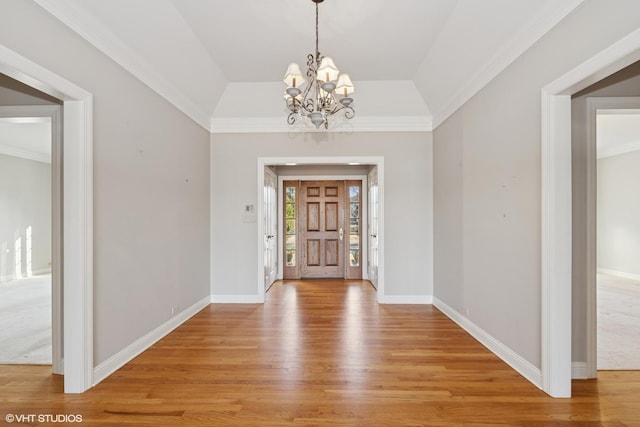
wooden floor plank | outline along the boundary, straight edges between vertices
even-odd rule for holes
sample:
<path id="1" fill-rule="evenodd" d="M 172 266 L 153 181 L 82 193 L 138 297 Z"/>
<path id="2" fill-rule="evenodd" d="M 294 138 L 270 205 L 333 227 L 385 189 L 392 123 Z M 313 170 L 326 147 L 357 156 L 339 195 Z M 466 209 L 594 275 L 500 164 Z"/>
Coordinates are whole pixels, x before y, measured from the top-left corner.
<path id="1" fill-rule="evenodd" d="M 432 306 L 378 305 L 368 281 L 280 281 L 269 291 L 265 305 L 211 305 L 91 390 L 81 395 L 64 395 L 62 377 L 50 375 L 50 368 L 39 366 L 0 366 L 0 421 L 8 414 L 80 414 L 84 425 L 107 426 L 485 426 L 509 425 L 530 426 L 640 426 L 640 372 L 600 372 L 598 380 L 574 381 L 572 399 L 551 399 L 524 379 Z"/>

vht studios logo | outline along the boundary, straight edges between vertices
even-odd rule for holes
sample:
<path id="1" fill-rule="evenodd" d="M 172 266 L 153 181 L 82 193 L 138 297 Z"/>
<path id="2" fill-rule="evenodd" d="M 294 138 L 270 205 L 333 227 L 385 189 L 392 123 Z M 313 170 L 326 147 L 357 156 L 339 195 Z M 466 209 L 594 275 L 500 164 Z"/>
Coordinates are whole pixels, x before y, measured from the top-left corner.
<path id="1" fill-rule="evenodd" d="M 36 423 L 34 422 L 43 423 L 82 423 L 82 415 L 78 414 L 7 414 L 5 417 L 5 421 L 9 423 Z"/>

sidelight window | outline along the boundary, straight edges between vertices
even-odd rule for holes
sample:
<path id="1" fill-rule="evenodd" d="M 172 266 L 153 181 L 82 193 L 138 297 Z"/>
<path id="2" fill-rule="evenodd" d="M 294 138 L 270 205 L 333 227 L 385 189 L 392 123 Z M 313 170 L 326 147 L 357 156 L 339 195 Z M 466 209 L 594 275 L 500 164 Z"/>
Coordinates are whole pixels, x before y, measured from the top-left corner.
<path id="1" fill-rule="evenodd" d="M 349 263 L 350 267 L 356 267 L 360 266 L 360 256 L 361 252 L 360 241 L 361 215 L 360 216 L 361 198 L 361 186 L 359 185 L 349 185 Z"/>
<path id="2" fill-rule="evenodd" d="M 288 267 L 296 267 L 296 254 L 297 250 L 296 239 L 297 239 L 296 226 L 297 215 L 296 208 L 296 186 L 291 186 L 285 185 L 285 265 Z"/>

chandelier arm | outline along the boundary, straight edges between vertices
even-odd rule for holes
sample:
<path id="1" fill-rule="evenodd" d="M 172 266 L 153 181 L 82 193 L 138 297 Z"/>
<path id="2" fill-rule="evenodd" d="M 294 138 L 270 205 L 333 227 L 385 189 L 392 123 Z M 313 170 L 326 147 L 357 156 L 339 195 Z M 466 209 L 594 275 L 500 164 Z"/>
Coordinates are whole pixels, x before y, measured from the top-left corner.
<path id="1" fill-rule="evenodd" d="M 346 110 L 344 114 L 345 118 L 350 119 L 352 119 L 355 115 L 355 110 L 351 107 L 344 107 L 342 108 Z"/>
<path id="2" fill-rule="evenodd" d="M 345 110 L 344 114 L 345 118 L 350 119 L 354 117 L 355 115 L 355 110 L 350 106 L 341 106 L 338 108 L 336 108 L 329 112 L 330 115 L 333 115 L 343 110 Z M 337 104 L 336 107 L 338 107 Z"/>

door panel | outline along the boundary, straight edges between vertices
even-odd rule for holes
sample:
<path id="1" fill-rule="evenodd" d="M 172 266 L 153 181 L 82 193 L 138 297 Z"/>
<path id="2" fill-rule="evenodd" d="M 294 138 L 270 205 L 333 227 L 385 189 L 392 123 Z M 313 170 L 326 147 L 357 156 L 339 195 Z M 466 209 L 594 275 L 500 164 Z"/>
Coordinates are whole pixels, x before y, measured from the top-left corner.
<path id="1" fill-rule="evenodd" d="M 377 167 L 368 175 L 368 201 L 369 205 L 368 209 L 369 219 L 368 223 L 369 229 L 369 248 L 368 273 L 369 279 L 375 288 L 377 289 L 378 285 L 378 217 L 379 213 L 378 194 L 378 182 Z"/>
<path id="2" fill-rule="evenodd" d="M 300 185 L 300 195 L 301 217 L 299 222 L 302 226 L 299 233 L 301 247 L 305 248 L 301 258 L 300 272 L 301 278 L 344 278 L 345 272 L 344 239 L 344 181 L 303 181 Z"/>
<path id="3" fill-rule="evenodd" d="M 307 231 L 320 231 L 320 203 L 307 203 Z"/>
<path id="4" fill-rule="evenodd" d="M 339 261 L 338 257 L 339 255 L 339 244 L 338 240 L 332 239 L 327 239 L 325 242 L 325 250 L 326 248 L 325 257 L 325 265 L 330 266 L 339 266 Z"/>
<path id="5" fill-rule="evenodd" d="M 306 266 L 320 266 L 321 264 L 320 258 L 321 244 L 320 240 L 316 239 L 307 239 L 306 244 L 307 249 L 306 254 Z"/>
<path id="6" fill-rule="evenodd" d="M 264 276 L 265 289 L 268 289 L 276 279 L 277 275 L 277 205 L 277 179 L 274 173 L 268 169 L 265 169 L 264 182 Z"/>

